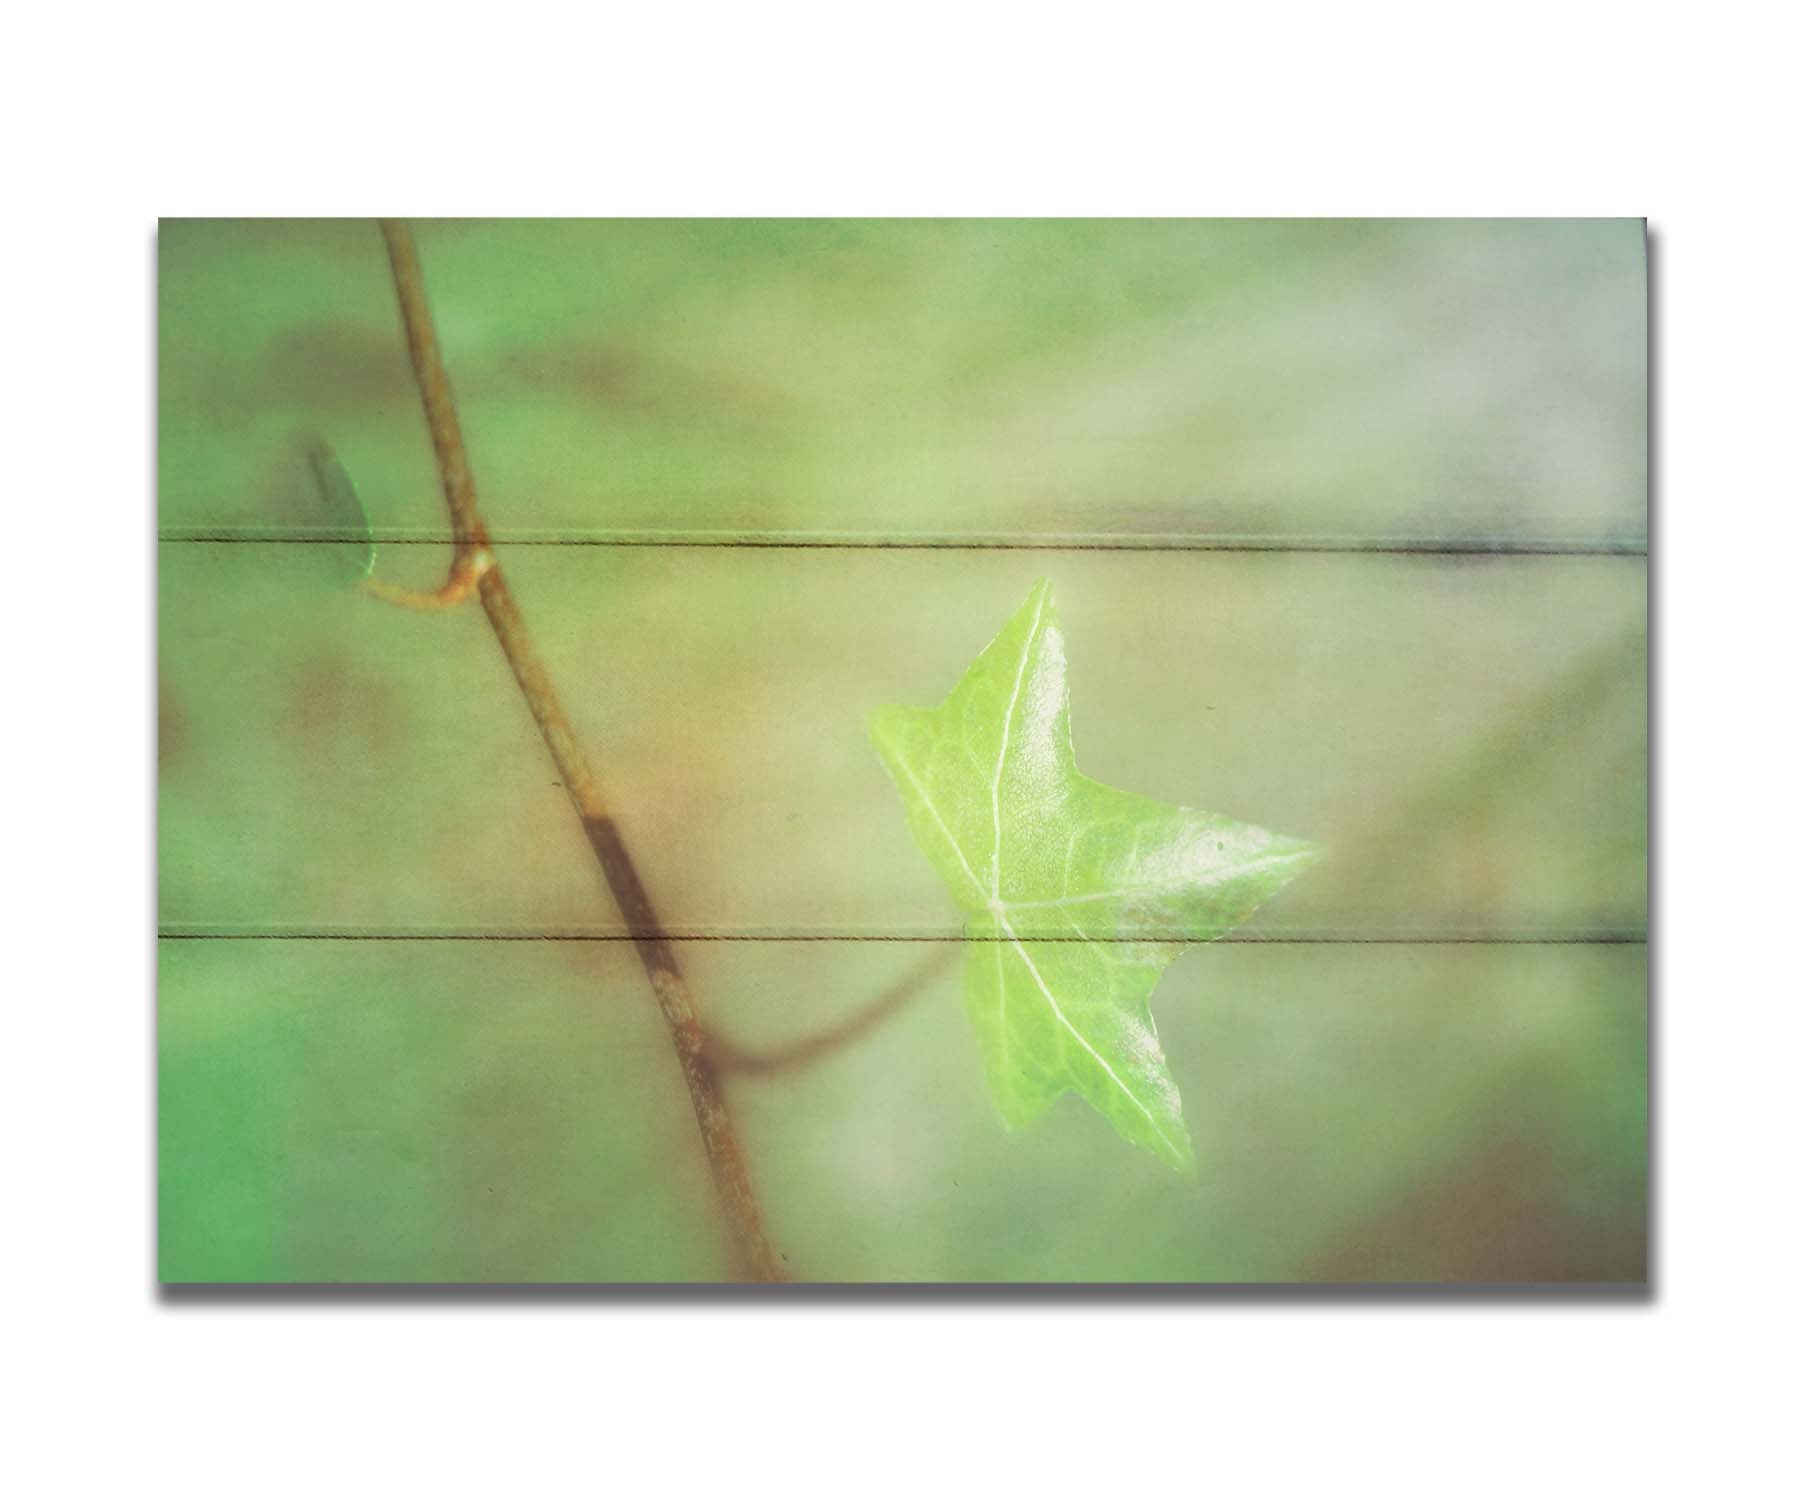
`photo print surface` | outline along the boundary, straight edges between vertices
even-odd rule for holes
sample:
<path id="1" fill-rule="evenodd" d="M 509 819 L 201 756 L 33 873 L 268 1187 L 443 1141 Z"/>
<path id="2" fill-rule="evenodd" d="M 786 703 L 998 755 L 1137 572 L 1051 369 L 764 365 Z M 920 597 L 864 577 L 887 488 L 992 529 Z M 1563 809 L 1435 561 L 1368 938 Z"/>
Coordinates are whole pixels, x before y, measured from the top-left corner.
<path id="1" fill-rule="evenodd" d="M 158 238 L 158 1248 L 165 1284 L 1529 1285 L 1642 1283 L 1648 1274 L 1646 244 L 1640 220 L 163 221 Z"/>

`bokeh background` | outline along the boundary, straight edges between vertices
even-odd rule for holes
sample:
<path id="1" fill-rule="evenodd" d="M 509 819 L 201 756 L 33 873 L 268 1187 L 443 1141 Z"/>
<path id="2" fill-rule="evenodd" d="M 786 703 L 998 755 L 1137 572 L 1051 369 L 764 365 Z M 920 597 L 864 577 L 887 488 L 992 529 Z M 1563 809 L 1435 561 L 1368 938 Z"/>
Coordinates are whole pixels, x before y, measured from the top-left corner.
<path id="1" fill-rule="evenodd" d="M 1646 1275 L 1645 269 L 1638 222 L 632 222 L 420 223 L 419 245 L 482 496 L 509 576 L 716 1030 L 737 1049 L 780 1052 L 902 985 L 908 1000 L 854 1041 L 800 1066 L 727 1074 L 772 1236 L 798 1278 L 851 1281 L 1630 1281 Z M 324 434 L 357 480 L 377 535 L 380 576 L 430 587 L 448 559 L 442 502 L 376 229 L 369 222 L 165 221 L 159 233 L 159 1274 L 180 1281 L 685 1281 L 729 1274 L 694 1124 L 660 1018 L 535 730 L 478 610 L 408 615 L 350 589 L 358 555 L 310 488 L 296 433 Z M 1156 1013 L 1201 1163 L 1194 1181 L 1172 1175 L 1071 1098 L 1028 1133 L 1007 1135 L 986 1102 L 950 943 L 957 927 L 861 727 L 878 704 L 938 700 L 1041 575 L 1053 578 L 1069 644 L 1077 755 L 1099 779 L 1321 841 L 1330 855 L 1232 939 L 1185 953 L 1157 990 Z"/>

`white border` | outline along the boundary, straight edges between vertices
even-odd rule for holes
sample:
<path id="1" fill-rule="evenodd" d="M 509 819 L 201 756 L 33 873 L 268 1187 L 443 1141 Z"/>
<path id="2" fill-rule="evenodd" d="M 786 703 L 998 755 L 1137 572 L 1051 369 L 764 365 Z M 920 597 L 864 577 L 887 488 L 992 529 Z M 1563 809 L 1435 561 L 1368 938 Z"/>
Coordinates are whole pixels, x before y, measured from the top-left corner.
<path id="1" fill-rule="evenodd" d="M 1791 1463 L 1786 1448 L 1796 1007 L 1788 845 L 1794 828 L 1795 327 L 1791 58 L 1760 6 L 1720 3 L 1680 24 L 1632 5 L 1162 7 L 669 7 L 635 20 L 605 9 L 368 7 L 334 2 L 274 13 L 191 4 L 109 13 L 38 10 L 12 23 L 8 463 L 9 873 L 6 1089 L 9 1473 L 37 1476 L 18 1493 L 108 1493 L 129 1483 L 196 1494 L 903 1492 L 1293 1494 L 1354 1485 L 1394 1493 L 1756 1492 Z M 151 860 L 149 833 L 151 233 L 158 214 L 375 212 L 1648 214 L 1655 225 L 1660 458 L 1656 533 L 1658 1288 L 1649 1305 L 1480 1302 L 803 1303 L 163 1306 L 148 1255 Z"/>

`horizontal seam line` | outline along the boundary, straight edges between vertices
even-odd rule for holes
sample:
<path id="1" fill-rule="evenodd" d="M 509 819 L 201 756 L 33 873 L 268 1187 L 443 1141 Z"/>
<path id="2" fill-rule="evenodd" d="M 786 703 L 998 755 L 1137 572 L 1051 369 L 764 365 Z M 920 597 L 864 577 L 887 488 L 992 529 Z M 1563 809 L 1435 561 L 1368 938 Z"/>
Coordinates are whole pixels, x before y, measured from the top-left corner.
<path id="1" fill-rule="evenodd" d="M 490 539 L 495 547 L 733 550 L 788 550 L 1116 552 L 1196 552 L 1337 555 L 1401 555 L 1647 558 L 1647 543 L 1637 541 L 1519 541 L 1427 539 L 1132 537 L 1108 538 L 897 538 L 791 537 L 573 536 L 561 537 L 493 535 Z M 448 535 L 361 538 L 344 536 L 269 536 L 197 531 L 159 532 L 158 544 L 274 546 L 305 545 L 450 546 L 455 539 Z"/>
<path id="2" fill-rule="evenodd" d="M 668 942 L 769 943 L 989 943 L 1011 941 L 1003 938 L 938 934 L 728 934 L 663 931 L 651 934 L 556 931 L 542 933 L 400 932 L 158 930 L 158 941 L 525 942 L 570 942 L 627 943 L 651 935 Z M 1557 934 L 1375 934 L 1358 936 L 1329 934 L 1228 934 L 1209 939 L 1195 936 L 1091 938 L 1021 934 L 1019 941 L 1035 943 L 1202 944 L 1283 945 L 1503 946 L 1508 945 L 1644 945 L 1648 934 L 1613 932 Z"/>

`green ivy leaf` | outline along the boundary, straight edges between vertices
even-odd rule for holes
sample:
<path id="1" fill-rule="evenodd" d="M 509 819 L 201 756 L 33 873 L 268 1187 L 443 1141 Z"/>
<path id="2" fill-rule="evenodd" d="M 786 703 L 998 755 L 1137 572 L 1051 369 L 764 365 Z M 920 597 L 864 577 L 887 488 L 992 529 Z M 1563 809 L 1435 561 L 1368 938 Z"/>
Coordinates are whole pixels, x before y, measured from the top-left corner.
<path id="1" fill-rule="evenodd" d="M 934 709 L 890 705 L 871 716 L 870 735 L 902 794 L 911 832 L 966 916 L 966 1003 L 983 1050 L 988 1084 L 1004 1123 L 1015 1130 L 1031 1122 L 1065 1091 L 1082 1096 L 1129 1140 L 1178 1170 L 1193 1171 L 1194 1159 L 1179 1096 L 1151 1019 L 1148 1000 L 1163 971 L 1187 943 L 1207 941 L 1226 932 L 1317 858 L 1316 846 L 1239 822 L 1111 788 L 1078 772 L 1071 744 L 1064 644 L 1046 579 L 977 658 L 945 701 Z"/>

